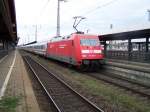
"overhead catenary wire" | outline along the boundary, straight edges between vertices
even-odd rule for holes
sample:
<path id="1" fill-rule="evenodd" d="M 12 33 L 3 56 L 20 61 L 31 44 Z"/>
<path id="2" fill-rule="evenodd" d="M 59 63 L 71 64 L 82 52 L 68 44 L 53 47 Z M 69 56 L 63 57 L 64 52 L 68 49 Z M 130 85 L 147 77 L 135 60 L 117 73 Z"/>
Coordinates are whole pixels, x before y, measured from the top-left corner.
<path id="1" fill-rule="evenodd" d="M 112 4 L 117 1 L 119 0 L 111 0 L 111 1 L 104 4 L 100 5 L 93 9 L 86 12 L 80 15 L 86 16 L 85 17 L 90 14 L 96 10 L 100 9 L 101 8 L 107 7 L 107 6 Z M 50 0 L 47 0 L 47 1 L 41 10 L 39 14 L 36 18 L 37 18 L 36 23 L 37 24 L 40 19 L 41 18 L 43 13 L 48 5 Z M 66 24 L 65 22 L 63 25 Z"/>
<path id="2" fill-rule="evenodd" d="M 117 1 L 118 0 L 112 0 L 104 4 L 102 4 L 93 9 L 86 12 L 80 15 L 84 15 L 85 17 L 92 13 L 93 12 L 97 10 L 108 6 L 109 5 L 110 5 Z M 41 9 L 41 10 L 35 19 L 36 19 L 36 21 L 35 26 L 36 26 L 41 18 L 47 7 L 50 1 L 51 0 L 47 0 Z M 62 24 L 62 25 L 66 24 L 66 22 Z M 67 23 L 68 23 L 68 22 L 67 21 Z M 36 38 L 37 38 L 37 37 L 36 36 Z"/>
<path id="3" fill-rule="evenodd" d="M 117 1 L 119 0 L 112 0 L 104 4 L 100 5 L 95 8 L 81 14 L 81 16 L 87 17 L 87 16 L 91 14 L 95 11 L 99 9 L 104 8 L 116 2 Z M 61 25 L 63 25 L 67 24 L 65 23 L 63 24 Z"/>
<path id="4" fill-rule="evenodd" d="M 38 16 L 34 19 L 36 19 L 35 22 L 36 20 L 35 25 L 33 25 L 35 28 L 35 41 L 37 41 L 37 37 L 38 29 L 38 22 L 42 16 L 42 15 L 45 11 L 45 9 L 46 9 L 48 5 L 50 0 L 47 0 L 45 4 L 43 6 L 39 14 L 40 15 L 36 15 Z"/>
<path id="5" fill-rule="evenodd" d="M 38 16 L 37 14 L 36 21 L 36 25 L 37 23 L 42 16 L 42 15 L 45 11 L 45 10 L 47 7 L 50 1 L 51 0 L 47 0 L 47 1 L 42 8 L 39 14 Z"/>
<path id="6" fill-rule="evenodd" d="M 100 5 L 95 8 L 92 9 L 82 14 L 84 17 L 90 16 L 90 14 L 91 14 L 95 11 L 99 9 L 104 8 L 113 4 L 119 0 L 112 0 L 108 2 Z M 85 26 L 85 25 L 84 24 L 84 26 Z"/>
<path id="7" fill-rule="evenodd" d="M 117 1 L 119 0 L 112 0 L 108 2 L 100 5 L 95 8 L 88 11 L 82 14 L 83 15 L 85 16 L 90 14 L 95 11 L 99 9 L 104 8 L 116 2 Z"/>

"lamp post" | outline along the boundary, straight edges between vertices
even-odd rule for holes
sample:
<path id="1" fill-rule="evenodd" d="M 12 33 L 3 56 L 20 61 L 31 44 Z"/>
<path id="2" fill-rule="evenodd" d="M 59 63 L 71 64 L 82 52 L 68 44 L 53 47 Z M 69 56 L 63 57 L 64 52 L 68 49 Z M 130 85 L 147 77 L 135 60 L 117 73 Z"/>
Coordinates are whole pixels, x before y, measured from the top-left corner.
<path id="1" fill-rule="evenodd" d="M 110 29 L 113 29 L 113 24 L 110 24 Z"/>
<path id="2" fill-rule="evenodd" d="M 149 37 L 146 37 L 146 53 L 150 52 L 149 51 Z M 148 14 L 148 20 L 150 23 L 150 9 L 147 10 Z M 147 54 L 146 56 L 148 57 Z"/>
<path id="3" fill-rule="evenodd" d="M 64 0 L 58 0 L 57 7 L 57 28 L 56 35 L 57 37 L 60 36 L 60 2 L 62 1 L 67 2 Z"/>
<path id="4" fill-rule="evenodd" d="M 37 41 L 37 25 L 35 25 L 35 41 Z"/>
<path id="5" fill-rule="evenodd" d="M 147 10 L 148 14 L 148 20 L 150 23 L 150 9 Z"/>
<path id="6" fill-rule="evenodd" d="M 35 34 L 34 32 L 35 40 L 33 41 L 37 42 L 38 39 L 39 29 L 41 29 L 41 25 L 36 24 L 32 26 L 34 27 L 32 28 L 35 28 Z"/>
<path id="7" fill-rule="evenodd" d="M 37 41 L 37 32 L 38 34 L 37 29 L 38 31 L 37 27 L 38 27 L 36 23 L 34 26 L 33 24 L 33 28 L 36 28 L 33 30 L 35 30 L 34 34 L 35 38 L 35 41 Z"/>

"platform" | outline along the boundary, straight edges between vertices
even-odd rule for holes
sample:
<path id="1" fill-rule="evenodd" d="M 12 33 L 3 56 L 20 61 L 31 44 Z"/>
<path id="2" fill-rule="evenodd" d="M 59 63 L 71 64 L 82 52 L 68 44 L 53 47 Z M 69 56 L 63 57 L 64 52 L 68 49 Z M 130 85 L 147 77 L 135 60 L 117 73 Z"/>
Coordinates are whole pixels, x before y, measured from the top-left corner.
<path id="1" fill-rule="evenodd" d="M 147 73 L 150 73 L 150 69 L 149 66 L 150 68 L 150 63 L 144 63 L 129 61 L 125 60 L 113 59 L 105 59 L 106 65 L 110 65 L 118 67 L 122 67 L 123 68 L 135 70 Z"/>
<path id="2" fill-rule="evenodd" d="M 6 55 L 1 62 L 0 60 L 0 94 L 0 98 L 11 97 L 18 97 L 19 99 L 19 104 L 16 109 L 16 112 L 40 112 L 40 110 L 37 102 L 32 88 L 30 79 L 29 78 L 22 58 L 18 51 L 17 50 L 9 53 L 7 57 Z"/>

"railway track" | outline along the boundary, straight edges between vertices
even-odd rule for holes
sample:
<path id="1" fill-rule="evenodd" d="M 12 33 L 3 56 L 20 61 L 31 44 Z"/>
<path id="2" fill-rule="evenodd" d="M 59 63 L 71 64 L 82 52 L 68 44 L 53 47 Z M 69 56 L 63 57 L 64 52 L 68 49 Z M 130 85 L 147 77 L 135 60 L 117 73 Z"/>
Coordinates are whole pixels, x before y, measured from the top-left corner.
<path id="1" fill-rule="evenodd" d="M 49 71 L 43 66 L 39 63 L 34 60 L 30 57 L 28 56 L 24 56 L 24 58 L 27 63 L 38 80 L 42 86 L 49 97 L 49 98 L 53 104 L 56 110 L 56 112 L 105 112 L 87 99 L 79 94 L 78 92 L 74 90 L 62 80 L 59 78 L 54 74 Z"/>
<path id="2" fill-rule="evenodd" d="M 89 75 L 96 78 L 96 79 L 103 80 L 103 81 L 114 85 L 125 89 L 133 92 L 134 93 L 138 94 L 143 97 L 148 97 L 146 98 L 150 99 L 150 86 L 144 84 L 129 80 L 129 79 L 121 77 L 122 76 L 117 76 L 113 74 L 104 72 L 100 72 L 102 73 L 91 73 L 87 75 Z"/>

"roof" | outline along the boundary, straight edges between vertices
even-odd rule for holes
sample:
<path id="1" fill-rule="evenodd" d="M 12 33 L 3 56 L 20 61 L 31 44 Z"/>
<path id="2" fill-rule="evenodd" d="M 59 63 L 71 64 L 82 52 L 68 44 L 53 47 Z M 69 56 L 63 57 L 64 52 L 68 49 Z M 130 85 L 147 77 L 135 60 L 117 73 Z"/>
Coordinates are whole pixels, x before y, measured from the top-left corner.
<path id="1" fill-rule="evenodd" d="M 150 29 L 143 29 L 141 30 L 137 30 L 124 32 L 116 33 L 109 34 L 99 35 L 100 40 L 106 41 L 111 40 L 121 40 L 134 39 L 138 39 L 143 38 L 150 37 Z"/>
<path id="2" fill-rule="evenodd" d="M 16 42 L 17 42 L 18 38 L 17 40 L 17 29 L 16 16 L 15 5 L 14 0 L 0 0 L 0 39 L 3 40 L 1 39 L 6 40 L 10 40 Z"/>

